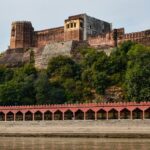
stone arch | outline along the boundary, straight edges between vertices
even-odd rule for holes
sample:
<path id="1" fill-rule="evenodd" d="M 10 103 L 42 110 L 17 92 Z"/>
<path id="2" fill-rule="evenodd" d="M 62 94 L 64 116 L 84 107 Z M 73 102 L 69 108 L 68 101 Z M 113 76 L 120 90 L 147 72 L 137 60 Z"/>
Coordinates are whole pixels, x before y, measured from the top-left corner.
<path id="1" fill-rule="evenodd" d="M 34 119 L 35 121 L 39 121 L 42 120 L 42 112 L 38 111 L 34 113 Z"/>
<path id="2" fill-rule="evenodd" d="M 5 114 L 2 112 L 0 112 L 0 121 L 5 121 Z"/>
<path id="3" fill-rule="evenodd" d="M 120 119 L 130 119 L 131 117 L 131 112 L 126 108 L 124 108 L 124 109 L 120 111 Z"/>
<path id="4" fill-rule="evenodd" d="M 73 118 L 73 112 L 71 110 L 67 110 L 64 114 L 64 120 L 72 120 Z"/>
<path id="5" fill-rule="evenodd" d="M 150 119 L 150 108 L 149 108 L 147 109 L 146 109 L 144 113 L 145 113 L 145 119 Z"/>
<path id="6" fill-rule="evenodd" d="M 97 112 L 97 120 L 100 120 L 107 119 L 107 114 L 105 110 L 101 109 Z"/>
<path id="7" fill-rule="evenodd" d="M 29 111 L 25 113 L 25 121 L 33 121 L 33 113 Z"/>
<path id="8" fill-rule="evenodd" d="M 86 120 L 95 120 L 95 112 L 93 110 L 89 109 L 86 113 Z"/>
<path id="9" fill-rule="evenodd" d="M 114 109 L 111 109 L 108 113 L 108 119 L 118 119 L 118 111 L 113 108 Z"/>
<path id="10" fill-rule="evenodd" d="M 19 110 L 16 114 L 16 121 L 23 121 L 23 113 L 20 111 Z"/>
<path id="11" fill-rule="evenodd" d="M 6 115 L 6 120 L 9 121 L 14 121 L 14 113 L 10 111 L 10 113 L 9 111 Z"/>
<path id="12" fill-rule="evenodd" d="M 48 110 L 48 112 L 47 110 L 44 114 L 44 120 L 52 120 L 52 112 Z"/>
<path id="13" fill-rule="evenodd" d="M 131 118 L 136 119 L 143 119 L 143 111 L 141 109 L 137 108 L 132 111 L 132 115 L 133 117 Z"/>
<path id="14" fill-rule="evenodd" d="M 84 120 L 84 112 L 79 109 L 79 111 L 78 109 L 75 113 L 75 120 Z"/>
<path id="15" fill-rule="evenodd" d="M 63 120 L 63 113 L 59 110 L 57 110 L 54 114 L 54 120 Z"/>

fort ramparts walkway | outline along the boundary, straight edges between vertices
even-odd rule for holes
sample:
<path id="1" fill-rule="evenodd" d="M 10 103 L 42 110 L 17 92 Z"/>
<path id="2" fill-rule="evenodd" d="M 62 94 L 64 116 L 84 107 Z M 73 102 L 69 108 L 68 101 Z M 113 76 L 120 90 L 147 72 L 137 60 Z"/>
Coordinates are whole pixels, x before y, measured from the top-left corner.
<path id="1" fill-rule="evenodd" d="M 52 105 L 46 105 L 26 106 L 0 106 L 0 121 L 39 121 L 58 120 L 102 120 L 119 119 L 117 120 L 124 119 L 150 119 L 150 102 L 143 102 L 139 103 L 133 102 L 123 103 L 119 102 L 121 103 L 98 103 L 78 104 L 72 104 Z"/>

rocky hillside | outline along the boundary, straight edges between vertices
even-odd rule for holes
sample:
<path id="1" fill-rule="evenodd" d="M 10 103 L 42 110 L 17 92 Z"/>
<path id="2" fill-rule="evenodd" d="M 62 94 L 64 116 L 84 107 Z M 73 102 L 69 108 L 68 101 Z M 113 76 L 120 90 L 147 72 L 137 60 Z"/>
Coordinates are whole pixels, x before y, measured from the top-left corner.
<path id="1" fill-rule="evenodd" d="M 5 65 L 9 67 L 17 67 L 21 66 L 26 63 L 28 63 L 34 59 L 35 65 L 35 67 L 39 69 L 43 69 L 47 68 L 48 62 L 51 58 L 56 57 L 60 55 L 63 56 L 67 56 L 71 57 L 71 55 L 74 51 L 76 49 L 82 46 L 82 45 L 86 45 L 87 47 L 87 43 L 80 42 L 72 41 L 68 41 L 66 42 L 58 42 L 52 43 L 40 48 L 31 48 L 26 50 L 20 49 L 9 49 L 4 53 L 0 57 L 0 63 L 1 65 Z"/>

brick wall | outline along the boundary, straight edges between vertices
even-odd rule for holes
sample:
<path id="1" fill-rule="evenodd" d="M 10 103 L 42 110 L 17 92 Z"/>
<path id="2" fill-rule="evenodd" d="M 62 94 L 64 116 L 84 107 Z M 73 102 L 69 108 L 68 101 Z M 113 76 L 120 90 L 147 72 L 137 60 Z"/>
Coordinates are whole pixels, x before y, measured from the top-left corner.
<path id="1" fill-rule="evenodd" d="M 118 45 L 119 44 L 120 44 L 125 41 L 129 41 L 129 40 L 137 43 L 145 45 L 150 46 L 150 30 L 143 31 L 139 32 L 135 32 L 126 34 L 124 33 L 124 29 L 122 28 L 120 29 L 114 29 L 112 32 L 100 35 L 93 37 L 92 36 L 88 38 L 88 42 L 90 46 L 95 47 L 114 47 Z"/>
<path id="2" fill-rule="evenodd" d="M 40 47 L 45 46 L 45 45 L 50 43 L 64 41 L 64 29 L 63 27 L 60 27 L 56 28 L 50 29 L 39 31 L 34 32 L 34 47 Z"/>

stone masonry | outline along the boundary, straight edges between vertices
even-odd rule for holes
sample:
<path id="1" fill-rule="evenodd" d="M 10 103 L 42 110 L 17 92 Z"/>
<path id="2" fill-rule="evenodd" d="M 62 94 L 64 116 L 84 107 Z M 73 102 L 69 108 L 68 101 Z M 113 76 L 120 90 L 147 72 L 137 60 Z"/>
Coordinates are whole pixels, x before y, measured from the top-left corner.
<path id="1" fill-rule="evenodd" d="M 10 49 L 21 48 L 39 47 L 37 48 L 41 47 L 51 43 L 58 42 L 62 42 L 74 40 L 76 41 L 80 41 L 87 40 L 89 36 L 94 36 L 102 34 L 104 34 L 111 31 L 111 24 L 107 22 L 88 16 L 85 14 L 81 14 L 79 15 L 71 16 L 67 18 L 64 22 L 64 26 L 50 29 L 47 29 L 39 31 L 34 31 L 34 29 L 32 26 L 31 22 L 25 21 L 19 22 L 21 21 L 14 22 L 12 23 L 11 32 L 10 45 Z"/>
<path id="2" fill-rule="evenodd" d="M 10 45 L 10 49 L 14 49 L 19 48 L 27 49 L 33 47 L 39 48 L 43 47 L 47 44 L 55 43 L 56 42 L 77 41 L 86 41 L 90 46 L 95 47 L 108 48 L 112 47 L 116 47 L 116 46 L 124 41 L 128 41 L 129 40 L 146 45 L 150 45 L 150 30 L 141 31 L 141 32 L 130 33 L 126 34 L 124 28 L 116 29 L 112 29 L 112 24 L 89 16 L 85 14 L 78 14 L 80 15 L 69 16 L 64 22 L 64 26 L 59 27 L 50 29 L 47 29 L 39 31 L 34 31 L 34 29 L 31 23 L 32 22 L 24 21 L 20 22 L 22 21 L 13 22 L 12 25 L 11 32 Z"/>

